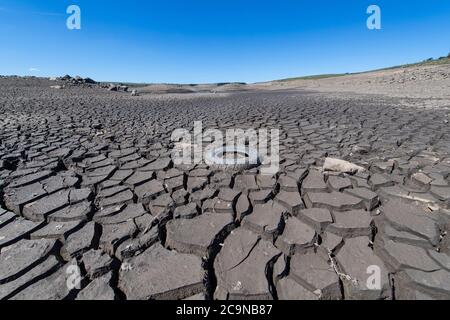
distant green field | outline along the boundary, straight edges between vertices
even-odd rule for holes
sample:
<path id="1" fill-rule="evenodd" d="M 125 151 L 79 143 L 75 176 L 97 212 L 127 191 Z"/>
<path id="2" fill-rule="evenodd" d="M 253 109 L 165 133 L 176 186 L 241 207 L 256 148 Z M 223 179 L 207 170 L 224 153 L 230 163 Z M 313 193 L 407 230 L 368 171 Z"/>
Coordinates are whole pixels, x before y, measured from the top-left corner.
<path id="1" fill-rule="evenodd" d="M 276 82 L 282 82 L 298 80 L 315 80 L 329 78 L 339 77 L 349 75 L 353 75 L 360 74 L 377 71 L 388 70 L 418 66 L 435 65 L 450 64 L 450 53 L 449 56 L 436 59 L 430 59 L 420 62 L 402 65 L 373 70 L 355 73 L 330 74 L 315 75 L 298 77 L 288 78 L 284 79 L 276 80 Z"/>

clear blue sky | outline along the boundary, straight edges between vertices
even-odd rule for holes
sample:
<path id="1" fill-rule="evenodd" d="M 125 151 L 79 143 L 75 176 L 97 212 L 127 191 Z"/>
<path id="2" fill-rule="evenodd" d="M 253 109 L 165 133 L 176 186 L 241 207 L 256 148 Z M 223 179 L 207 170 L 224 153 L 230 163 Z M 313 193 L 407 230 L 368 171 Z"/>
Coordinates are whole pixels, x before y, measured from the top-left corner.
<path id="1" fill-rule="evenodd" d="M 255 82 L 303 75 L 361 71 L 446 55 L 450 52 L 450 0 L 444 0 L 276 0 L 271 1 L 257 0 L 149 0 L 145 1 L 67 0 L 0 0 L 0 74 L 48 76 L 68 74 L 86 76 L 105 81 L 161 82 L 194 83 L 235 81 Z M 366 9 L 371 4 L 378 4 L 382 10 L 382 31 L 371 31 L 366 28 Z M 81 30 L 67 30 L 66 25 L 66 9 L 71 3 L 81 7 Z"/>

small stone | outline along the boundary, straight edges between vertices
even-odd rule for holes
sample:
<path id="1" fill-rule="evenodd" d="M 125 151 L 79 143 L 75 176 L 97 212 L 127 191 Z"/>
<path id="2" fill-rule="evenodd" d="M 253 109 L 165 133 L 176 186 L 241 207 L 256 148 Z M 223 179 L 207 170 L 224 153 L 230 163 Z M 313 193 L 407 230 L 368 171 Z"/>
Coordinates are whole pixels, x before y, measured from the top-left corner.
<path id="1" fill-rule="evenodd" d="M 433 180 L 425 174 L 420 172 L 412 175 L 412 179 L 416 182 L 422 185 L 429 185 Z"/>
<path id="2" fill-rule="evenodd" d="M 323 169 L 325 171 L 330 171 L 343 173 L 354 174 L 358 172 L 362 172 L 366 169 L 360 166 L 359 166 L 347 161 L 333 158 L 326 158 L 324 162 Z"/>

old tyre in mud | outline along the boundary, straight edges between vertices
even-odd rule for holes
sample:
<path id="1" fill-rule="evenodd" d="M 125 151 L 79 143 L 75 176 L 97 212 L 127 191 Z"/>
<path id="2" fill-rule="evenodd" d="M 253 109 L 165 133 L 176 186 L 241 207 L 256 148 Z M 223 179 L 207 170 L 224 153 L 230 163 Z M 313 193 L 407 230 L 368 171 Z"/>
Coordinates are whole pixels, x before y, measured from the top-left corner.
<path id="1" fill-rule="evenodd" d="M 231 171 L 237 171 L 246 170 L 256 166 L 260 164 L 260 159 L 258 154 L 256 150 L 250 148 L 242 147 L 238 147 L 232 146 L 230 147 L 221 147 L 207 150 L 205 154 L 205 160 L 208 165 L 213 168 L 222 170 Z M 229 155 L 233 155 L 233 157 L 229 157 Z"/>

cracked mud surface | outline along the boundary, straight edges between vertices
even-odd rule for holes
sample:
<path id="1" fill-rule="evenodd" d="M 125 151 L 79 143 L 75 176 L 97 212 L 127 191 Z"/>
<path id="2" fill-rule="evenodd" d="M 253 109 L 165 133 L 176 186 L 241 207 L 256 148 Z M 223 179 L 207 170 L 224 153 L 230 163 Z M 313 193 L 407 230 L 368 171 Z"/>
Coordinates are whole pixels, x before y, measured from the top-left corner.
<path id="1" fill-rule="evenodd" d="M 0 299 L 450 299 L 450 140 L 449 107 L 429 110 L 403 105 L 400 99 L 371 96 L 331 98 L 321 94 L 295 91 L 237 92 L 230 94 L 177 94 L 132 96 L 95 87 L 72 87 L 62 90 L 49 89 L 50 81 L 39 79 L 0 78 L 0 283 Z M 281 169 L 275 176 L 262 176 L 257 168 L 239 172 L 225 172 L 202 165 L 176 167 L 171 158 L 170 134 L 177 128 L 192 128 L 193 122 L 203 120 L 203 128 L 280 128 Z M 326 157 L 348 160 L 366 169 L 354 174 L 324 171 L 323 166 Z M 69 266 L 80 266 L 82 278 L 80 286 L 71 289 Z M 370 266 L 378 266 L 380 273 L 379 288 L 367 287 Z"/>

